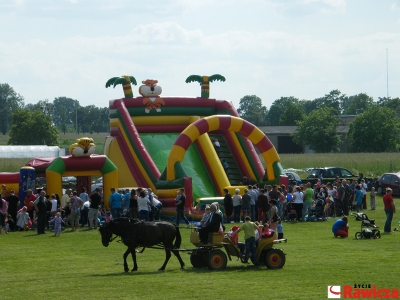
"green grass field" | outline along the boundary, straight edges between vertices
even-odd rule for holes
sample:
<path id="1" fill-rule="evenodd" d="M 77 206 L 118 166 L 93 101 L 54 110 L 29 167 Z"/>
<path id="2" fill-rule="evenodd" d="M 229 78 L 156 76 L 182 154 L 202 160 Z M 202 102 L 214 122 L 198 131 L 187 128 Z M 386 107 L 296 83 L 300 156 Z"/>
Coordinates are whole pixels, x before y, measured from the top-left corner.
<path id="1" fill-rule="evenodd" d="M 53 237 L 51 233 L 37 236 L 35 231 L 15 232 L 0 235 L 3 277 L 0 299 L 174 299 L 178 298 L 191 299 L 327 299 L 327 285 L 340 285 L 369 284 L 382 288 L 400 288 L 400 277 L 398 270 L 400 259 L 398 248 L 400 233 L 385 235 L 379 240 L 354 240 L 354 233 L 360 230 L 360 223 L 350 217 L 350 237 L 346 239 L 334 238 L 331 232 L 333 218 L 325 222 L 301 223 L 284 223 L 284 233 L 289 243 L 275 246 L 283 249 L 286 254 L 286 265 L 280 270 L 270 270 L 263 267 L 248 267 L 235 260 L 229 261 L 225 270 L 219 272 L 192 268 L 188 254 L 181 253 L 187 267 L 180 271 L 178 262 L 173 255 L 165 271 L 157 271 L 164 261 L 164 251 L 148 249 L 138 256 L 139 271 L 132 273 L 123 273 L 122 255 L 126 248 L 121 244 L 113 241 L 108 248 L 102 246 L 99 232 L 82 230 L 72 233 L 65 230 L 60 237 Z M 348 168 L 355 173 L 362 172 L 367 176 L 400 170 L 400 159 L 397 154 L 375 154 L 281 155 L 283 168 L 302 168 L 320 166 L 339 166 Z M 0 171 L 17 172 L 29 159 L 0 159 Z M 382 231 L 385 219 L 381 198 L 377 197 L 377 211 L 367 211 L 368 216 L 375 219 Z M 194 246 L 189 241 L 190 230 L 182 229 L 182 248 L 193 250 Z M 59 141 L 66 140 L 68 144 L 81 135 L 68 134 L 64 137 L 60 135 Z M 106 134 L 93 135 L 96 144 L 101 145 Z M 397 227 L 400 216 L 396 213 L 392 226 Z M 129 267 L 132 268 L 132 260 L 128 258 Z M 396 198 L 398 208 L 400 201 Z"/>
<path id="2" fill-rule="evenodd" d="M 388 172 L 396 172 L 400 171 L 400 155 L 397 153 L 330 153 L 326 154 L 282 154 L 280 155 L 282 167 L 286 169 L 291 168 L 299 169 L 306 168 L 340 166 L 349 169 L 354 174 L 363 173 L 365 177 L 378 177 L 382 174 Z M 307 176 L 307 173 L 298 173 L 302 178 Z"/>
<path id="3" fill-rule="evenodd" d="M 0 299 L 182 299 L 327 299 L 327 285 L 341 285 L 368 284 L 375 285 L 379 288 L 400 288 L 398 267 L 400 263 L 399 247 L 400 233 L 383 234 L 380 240 L 355 240 L 354 233 L 360 230 L 360 223 L 350 218 L 350 237 L 345 239 L 334 238 L 330 230 L 334 219 L 322 222 L 284 223 L 284 235 L 288 240 L 287 244 L 275 245 L 286 253 L 286 264 L 282 269 L 270 270 L 265 267 L 246 266 L 235 260 L 229 261 L 225 270 L 217 272 L 206 269 L 196 269 L 191 266 L 189 255 L 182 252 L 182 257 L 187 266 L 181 271 L 177 260 L 173 255 L 165 271 L 157 271 L 164 261 L 164 252 L 160 250 L 146 249 L 143 254 L 138 254 L 138 272 L 123 273 L 122 255 L 126 248 L 123 244 L 114 241 L 106 248 L 102 246 L 100 235 L 97 231 L 88 231 L 81 229 L 74 233 L 68 232 L 68 228 L 58 237 L 53 237 L 52 233 L 37 236 L 35 231 L 9 233 L 0 235 L 3 280 Z M 380 197 L 377 197 L 377 211 L 367 211 L 369 218 L 375 218 L 382 231 L 385 218 Z M 183 242 L 181 248 L 195 248 L 189 241 L 190 230 L 181 228 Z M 396 213 L 392 227 L 397 226 L 400 217 Z M 127 261 L 131 270 L 133 264 L 130 256 Z"/>

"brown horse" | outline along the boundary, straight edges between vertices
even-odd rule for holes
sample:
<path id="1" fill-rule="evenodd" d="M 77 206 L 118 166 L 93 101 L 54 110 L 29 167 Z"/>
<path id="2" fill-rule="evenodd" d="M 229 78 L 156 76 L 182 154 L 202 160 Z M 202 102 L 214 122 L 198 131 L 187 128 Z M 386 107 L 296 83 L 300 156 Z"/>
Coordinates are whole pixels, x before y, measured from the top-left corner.
<path id="1" fill-rule="evenodd" d="M 134 264 L 132 271 L 137 271 L 136 252 L 136 247 L 143 247 L 162 246 L 166 253 L 166 258 L 163 264 L 159 270 L 164 270 L 171 256 L 171 250 L 179 261 L 182 269 L 184 268 L 184 263 L 180 256 L 179 251 L 173 249 L 180 248 L 181 238 L 179 228 L 167 222 L 143 222 L 137 219 L 122 218 L 118 218 L 103 224 L 99 229 L 102 237 L 102 243 L 106 248 L 114 238 L 112 238 L 113 234 L 120 237 L 122 241 L 128 248 L 123 256 L 124 260 L 124 271 L 128 273 L 129 269 L 126 259 L 130 252 L 131 253 Z"/>

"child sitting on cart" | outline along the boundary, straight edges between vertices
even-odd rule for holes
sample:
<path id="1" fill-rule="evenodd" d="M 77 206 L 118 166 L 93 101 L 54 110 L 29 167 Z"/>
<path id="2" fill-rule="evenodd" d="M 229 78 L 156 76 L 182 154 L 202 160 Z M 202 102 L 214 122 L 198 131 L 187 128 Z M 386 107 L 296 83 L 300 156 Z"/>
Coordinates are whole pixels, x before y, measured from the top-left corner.
<path id="1" fill-rule="evenodd" d="M 234 225 L 231 229 L 227 234 L 228 237 L 232 242 L 235 245 L 239 248 L 241 255 L 243 255 L 245 250 L 245 244 L 242 242 L 240 242 L 238 241 L 239 235 L 235 233 L 239 228 L 239 226 Z"/>
<path id="2" fill-rule="evenodd" d="M 210 206 L 207 205 L 205 209 L 205 213 L 204 213 L 202 218 L 201 221 L 196 224 L 196 227 L 202 227 L 207 223 L 210 218 L 211 214 Z"/>
<path id="3" fill-rule="evenodd" d="M 274 235 L 274 231 L 269 228 L 269 224 L 267 223 L 265 223 L 262 228 L 261 238 L 268 238 Z"/>

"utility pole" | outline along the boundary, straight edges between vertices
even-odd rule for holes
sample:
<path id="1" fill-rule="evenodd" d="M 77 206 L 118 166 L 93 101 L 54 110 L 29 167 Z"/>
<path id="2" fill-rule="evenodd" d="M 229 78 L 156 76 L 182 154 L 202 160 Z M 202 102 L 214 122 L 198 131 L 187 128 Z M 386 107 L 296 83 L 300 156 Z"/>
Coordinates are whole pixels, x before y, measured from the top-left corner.
<path id="1" fill-rule="evenodd" d="M 76 100 L 75 104 L 76 110 L 76 135 L 78 135 L 78 129 L 77 118 L 77 114 L 78 104 Z"/>
<path id="2" fill-rule="evenodd" d="M 386 54 L 387 58 L 386 56 L 387 60 L 386 58 L 387 65 L 387 98 L 389 98 L 388 85 L 389 87 L 388 82 L 388 49 L 387 47 L 386 52 L 387 56 Z"/>

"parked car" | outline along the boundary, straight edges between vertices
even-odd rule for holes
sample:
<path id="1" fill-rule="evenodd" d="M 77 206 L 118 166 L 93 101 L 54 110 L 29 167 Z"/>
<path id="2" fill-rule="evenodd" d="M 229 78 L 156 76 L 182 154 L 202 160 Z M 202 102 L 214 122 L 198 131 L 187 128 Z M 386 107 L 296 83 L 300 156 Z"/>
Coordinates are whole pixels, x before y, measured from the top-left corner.
<path id="1" fill-rule="evenodd" d="M 76 183 L 76 179 L 77 181 L 76 177 L 72 176 L 65 176 L 63 177 L 62 178 L 62 182 L 65 183 L 70 183 L 68 182 Z"/>
<path id="2" fill-rule="evenodd" d="M 353 178 L 357 178 L 358 176 L 353 174 L 347 169 L 339 167 L 325 167 L 323 168 L 315 168 L 311 169 L 307 177 L 307 179 L 319 178 L 321 174 L 324 179 L 327 178 L 336 178 L 338 175 L 340 179 Z"/>
<path id="3" fill-rule="evenodd" d="M 94 180 L 92 183 L 91 188 L 92 193 L 96 188 L 103 188 L 103 177 L 98 178 L 95 182 Z"/>
<path id="4" fill-rule="evenodd" d="M 385 173 L 378 179 L 377 184 L 377 192 L 381 195 L 385 193 L 387 187 L 391 188 L 393 192 L 393 194 L 400 194 L 400 173 Z"/>
<path id="5" fill-rule="evenodd" d="M 289 182 L 296 181 L 297 184 L 302 184 L 302 181 L 297 173 L 293 172 L 289 172 L 285 171 L 285 173 L 288 177 Z"/>

